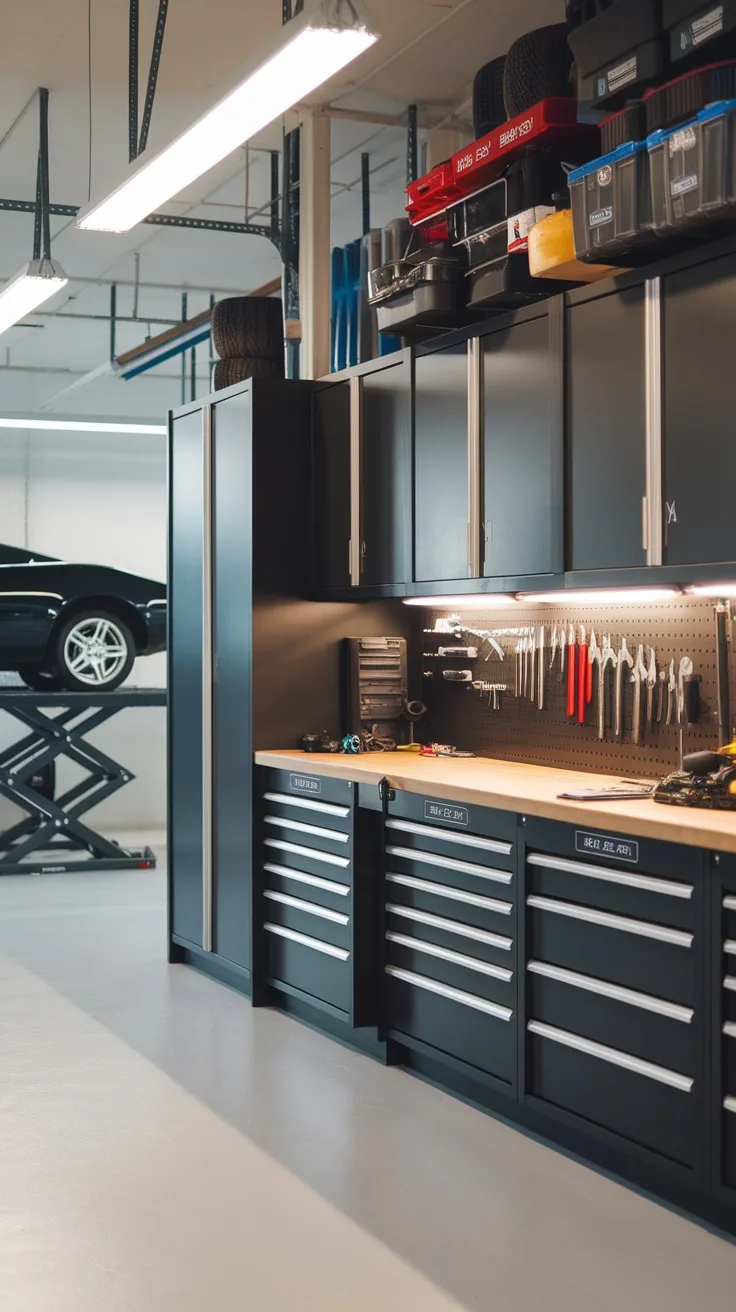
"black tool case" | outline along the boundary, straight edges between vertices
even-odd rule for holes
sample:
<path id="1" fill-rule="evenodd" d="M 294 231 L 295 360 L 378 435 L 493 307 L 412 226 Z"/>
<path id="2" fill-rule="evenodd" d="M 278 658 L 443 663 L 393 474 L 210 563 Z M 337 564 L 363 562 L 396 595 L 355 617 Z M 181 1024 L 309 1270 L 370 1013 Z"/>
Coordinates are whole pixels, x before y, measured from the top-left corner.
<path id="1" fill-rule="evenodd" d="M 700 0 L 663 0 L 663 23 L 669 42 L 669 56 L 672 62 L 700 59 L 704 56 L 711 58 L 732 53 L 736 50 L 736 0 L 719 0 L 718 4 L 712 0 L 705 4 Z"/>
<path id="2" fill-rule="evenodd" d="M 661 0 L 614 0 L 609 6 L 599 1 L 578 8 L 578 25 L 572 26 L 569 38 L 577 69 L 579 100 L 592 102 L 594 106 L 616 108 L 643 89 L 661 79 L 667 68 L 666 41 L 662 21 Z M 575 23 L 575 12 L 571 12 L 571 22 Z"/>

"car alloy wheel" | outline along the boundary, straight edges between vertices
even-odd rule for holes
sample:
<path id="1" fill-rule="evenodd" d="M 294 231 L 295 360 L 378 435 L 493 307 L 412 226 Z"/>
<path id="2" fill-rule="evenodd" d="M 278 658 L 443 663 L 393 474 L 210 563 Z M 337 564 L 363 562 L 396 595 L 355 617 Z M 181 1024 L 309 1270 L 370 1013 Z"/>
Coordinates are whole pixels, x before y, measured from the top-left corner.
<path id="1" fill-rule="evenodd" d="M 108 687 L 118 681 L 130 658 L 129 641 L 124 630 L 111 616 L 82 617 L 71 626 L 64 640 L 62 654 L 64 671 L 73 677 L 76 683 L 95 689 Z"/>

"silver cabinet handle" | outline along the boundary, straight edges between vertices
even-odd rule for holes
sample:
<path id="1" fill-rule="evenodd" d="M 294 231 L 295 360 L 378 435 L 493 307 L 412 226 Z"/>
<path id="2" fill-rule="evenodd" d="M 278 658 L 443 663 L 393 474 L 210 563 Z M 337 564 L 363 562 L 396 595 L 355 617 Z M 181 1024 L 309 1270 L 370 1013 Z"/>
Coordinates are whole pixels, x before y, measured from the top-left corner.
<path id="1" fill-rule="evenodd" d="M 401 875 L 391 872 L 386 875 L 387 882 L 432 894 L 442 898 L 485 909 L 502 915 L 511 915 L 513 908 L 512 904 L 492 899 L 476 894 L 462 892 L 448 886 L 440 885 L 414 877 Z"/>
<path id="2" fill-rule="evenodd" d="M 694 1015 L 693 1009 L 573 971 L 534 960 L 528 963 L 527 970 L 531 973 L 627 1004 L 687 1024 L 692 1022 Z"/>
<path id="3" fill-rule="evenodd" d="M 395 904 L 386 904 L 386 912 L 390 914 L 410 921 L 441 930 L 506 951 L 512 951 L 513 939 L 467 925 L 432 914 Z"/>
<path id="4" fill-rule="evenodd" d="M 653 924 L 535 895 L 529 895 L 526 903 L 530 907 L 620 931 L 652 939 L 685 948 L 691 948 L 694 940 L 693 934 Z"/>
<path id="5" fill-rule="evenodd" d="M 636 874 L 632 872 L 620 871 L 556 857 L 534 853 L 527 858 L 527 863 L 532 866 L 573 874 L 602 881 L 686 900 L 692 899 L 694 889 L 693 885 L 676 883 L 655 877 Z"/>
<path id="6" fill-rule="evenodd" d="M 730 911 L 736 911 L 736 896 L 726 896 L 723 900 L 723 908 Z"/>
<path id="7" fill-rule="evenodd" d="M 646 404 L 645 424 L 646 446 L 647 531 L 646 536 L 647 566 L 660 566 L 663 562 L 663 370 L 663 346 L 661 278 L 647 280 L 645 287 L 645 358 Z"/>
<path id="8" fill-rule="evenodd" d="M 726 1022 L 723 1026 L 723 1033 L 728 1037 L 736 1039 L 736 1023 L 732 1022 Z"/>
<path id="9" fill-rule="evenodd" d="M 342 949 L 276 924 L 266 923 L 263 930 L 279 937 L 295 942 L 310 949 L 335 958 L 344 962 L 348 961 L 350 954 L 347 950 Z"/>
<path id="10" fill-rule="evenodd" d="M 341 818 L 347 818 L 350 814 L 350 807 L 342 806 L 289 795 L 276 792 L 265 792 L 264 800 L 293 807 L 332 815 Z"/>
<path id="11" fill-rule="evenodd" d="M 483 396 L 483 356 L 480 338 L 472 338 L 468 344 L 468 496 L 469 500 L 468 551 L 469 574 L 471 578 L 481 578 L 483 571 L 482 528 L 482 485 L 484 405 Z"/>
<path id="12" fill-rule="evenodd" d="M 308 847 L 278 839 L 266 838 L 264 842 L 264 846 L 301 856 L 320 862 L 337 866 L 346 869 L 350 866 L 349 858 L 334 855 L 330 853 L 318 851 Z"/>
<path id="13" fill-rule="evenodd" d="M 473 835 L 458 833 L 400 819 L 389 818 L 386 823 L 387 828 L 419 835 L 452 844 L 470 847 L 502 855 L 510 855 L 513 851 L 513 844 Z"/>
<path id="14" fill-rule="evenodd" d="M 659 1082 L 686 1093 L 691 1093 L 694 1083 L 693 1079 L 665 1068 L 570 1032 L 562 1030 L 542 1022 L 531 1020 L 528 1025 L 528 1030 L 538 1036 Z"/>
<path id="15" fill-rule="evenodd" d="M 266 862 L 262 868 L 267 872 L 275 874 L 282 878 L 320 889 L 326 892 L 347 897 L 350 893 L 350 886 L 282 866 Z"/>
<path id="16" fill-rule="evenodd" d="M 514 974 L 511 970 L 488 963 L 476 958 L 465 955 L 410 936 L 389 931 L 385 934 L 387 941 L 436 958 L 500 980 L 509 983 L 512 979 Z"/>
<path id="17" fill-rule="evenodd" d="M 731 955 L 736 955 L 736 940 L 726 940 L 724 943 L 724 953 Z"/>
<path id="18" fill-rule="evenodd" d="M 272 890 L 265 890 L 263 895 L 267 899 L 290 907 L 311 915 L 345 926 L 349 926 L 349 916 L 290 895 Z"/>
<path id="19" fill-rule="evenodd" d="M 498 871 L 488 867 L 481 866 L 436 854 L 424 852 L 417 849 L 394 846 L 387 846 L 386 853 L 392 856 L 399 857 L 414 863 L 427 864 L 498 883 L 509 885 L 513 879 L 513 874 L 509 872 Z"/>
<path id="20" fill-rule="evenodd" d="M 363 415 L 363 378 L 352 376 L 349 381 L 350 397 L 350 582 L 353 587 L 360 587 L 362 562 L 361 544 L 361 458 Z"/>
<path id="21" fill-rule="evenodd" d="M 736 992 L 736 977 L 725 976 L 723 983 L 723 987 L 728 990 Z"/>
<path id="22" fill-rule="evenodd" d="M 316 826 L 299 821 L 273 816 L 267 816 L 263 818 L 266 824 L 316 837 L 325 838 L 337 842 L 347 844 L 350 840 L 350 835 L 343 832 Z"/>
<path id="23" fill-rule="evenodd" d="M 727 1096 L 724 1100 L 723 1106 L 726 1111 L 731 1113 L 736 1114 L 736 1097 Z"/>
<path id="24" fill-rule="evenodd" d="M 213 551 L 213 406 L 205 406 L 202 411 L 203 435 L 202 455 L 203 463 L 202 606 L 202 832 L 203 846 L 202 869 L 202 946 L 207 953 L 213 950 L 213 882 L 214 878 L 213 789 L 214 754 L 213 737 L 214 702 L 213 693 L 214 663 Z"/>
<path id="25" fill-rule="evenodd" d="M 387 965 L 385 969 L 387 974 L 412 985 L 444 997 L 468 1007 L 485 1013 L 506 1022 L 510 1021 L 513 1014 L 512 1010 L 463 991 L 451 987 L 432 979 L 398 967 Z"/>

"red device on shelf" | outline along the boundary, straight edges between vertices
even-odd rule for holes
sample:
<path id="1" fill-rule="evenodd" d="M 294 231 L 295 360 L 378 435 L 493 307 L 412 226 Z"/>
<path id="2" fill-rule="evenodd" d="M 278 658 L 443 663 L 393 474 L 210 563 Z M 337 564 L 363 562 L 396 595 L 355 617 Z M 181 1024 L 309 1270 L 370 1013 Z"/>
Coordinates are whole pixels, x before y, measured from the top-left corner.
<path id="1" fill-rule="evenodd" d="M 407 185 L 407 202 L 406 209 L 412 226 L 420 226 L 433 216 L 441 215 L 446 207 L 456 196 L 453 179 L 452 162 L 448 160 L 432 168 L 429 173 Z"/>

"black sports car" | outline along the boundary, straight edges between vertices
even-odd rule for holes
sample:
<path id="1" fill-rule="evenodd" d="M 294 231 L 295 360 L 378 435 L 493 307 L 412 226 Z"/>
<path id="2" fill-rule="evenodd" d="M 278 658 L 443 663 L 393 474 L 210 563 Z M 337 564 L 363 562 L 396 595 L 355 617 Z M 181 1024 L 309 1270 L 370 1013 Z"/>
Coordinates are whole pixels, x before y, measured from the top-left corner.
<path id="1" fill-rule="evenodd" d="M 128 676 L 136 657 L 166 649 L 166 589 L 164 584 L 106 566 L 69 563 L 0 543 L 0 669 L 17 671 L 24 682 L 36 691 L 56 691 L 63 688 L 76 691 L 113 690 Z"/>

